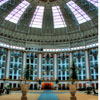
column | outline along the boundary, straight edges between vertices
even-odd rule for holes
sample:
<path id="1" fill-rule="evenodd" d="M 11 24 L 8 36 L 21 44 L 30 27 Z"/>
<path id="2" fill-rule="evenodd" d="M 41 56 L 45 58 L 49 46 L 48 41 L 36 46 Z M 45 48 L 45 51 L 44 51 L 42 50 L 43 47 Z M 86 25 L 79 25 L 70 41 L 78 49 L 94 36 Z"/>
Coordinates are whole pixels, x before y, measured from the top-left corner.
<path id="1" fill-rule="evenodd" d="M 22 57 L 23 61 L 22 64 L 23 62 L 22 68 L 23 72 L 26 66 L 26 52 L 23 52 L 23 59 Z M 25 76 L 23 75 L 22 75 L 23 77 Z"/>
<path id="2" fill-rule="evenodd" d="M 87 49 L 85 52 L 86 65 L 86 78 L 89 79 L 90 77 L 89 64 L 89 54 Z"/>
<path id="3" fill-rule="evenodd" d="M 57 54 L 54 54 L 54 78 L 57 79 L 58 78 L 57 75 L 58 77 L 57 72 L 58 74 L 57 65 Z"/>
<path id="4" fill-rule="evenodd" d="M 42 54 L 39 54 L 39 65 L 38 74 L 38 78 L 41 79 L 41 74 L 42 62 Z"/>
<path id="5" fill-rule="evenodd" d="M 69 64 L 70 64 L 69 67 L 73 67 L 73 52 L 70 52 L 70 54 L 69 61 L 70 59 Z M 70 70 L 69 73 L 69 79 L 72 75 L 72 70 Z"/>
<path id="6" fill-rule="evenodd" d="M 70 52 L 70 67 L 72 67 L 73 61 L 73 54 L 74 53 Z"/>
<path id="7" fill-rule="evenodd" d="M 26 66 L 26 52 L 23 52 L 23 64 L 22 68 L 25 68 Z"/>
<path id="8" fill-rule="evenodd" d="M 33 84 L 33 90 L 34 88 L 34 82 Z"/>
<path id="9" fill-rule="evenodd" d="M 8 50 L 7 53 L 7 60 L 6 73 L 5 78 L 9 78 L 9 74 L 10 62 L 10 50 Z"/>

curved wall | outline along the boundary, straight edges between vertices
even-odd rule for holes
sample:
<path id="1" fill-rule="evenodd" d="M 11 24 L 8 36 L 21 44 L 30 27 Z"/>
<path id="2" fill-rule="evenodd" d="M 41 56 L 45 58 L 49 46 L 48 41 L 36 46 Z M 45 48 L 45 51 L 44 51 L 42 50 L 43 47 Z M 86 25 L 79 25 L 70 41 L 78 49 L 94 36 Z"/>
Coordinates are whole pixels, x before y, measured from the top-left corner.
<path id="1" fill-rule="evenodd" d="M 21 79 L 21 73 L 27 64 L 29 64 L 32 71 L 31 79 L 31 83 L 30 83 L 33 89 L 36 88 L 35 86 L 39 87 L 38 80 L 39 79 L 41 79 L 43 83 L 49 82 L 53 82 L 55 88 L 55 80 L 58 79 L 59 79 L 59 86 L 67 86 L 67 84 L 71 81 L 70 78 L 71 73 L 70 72 L 69 68 L 72 67 L 72 62 L 74 61 L 77 68 L 77 77 L 80 85 L 81 83 L 83 88 L 85 85 L 90 83 L 90 79 L 92 80 L 91 84 L 94 85 L 96 86 L 94 87 L 98 87 L 98 48 L 94 48 L 82 50 L 65 52 L 34 52 L 13 50 L 11 49 L 0 48 L 0 84 L 2 84 L 3 86 L 4 81 L 2 80 L 6 79 L 7 82 L 13 87 L 18 87 L 19 79 L 20 77 Z M 80 86 L 81 85 L 77 86 L 80 87 Z"/>

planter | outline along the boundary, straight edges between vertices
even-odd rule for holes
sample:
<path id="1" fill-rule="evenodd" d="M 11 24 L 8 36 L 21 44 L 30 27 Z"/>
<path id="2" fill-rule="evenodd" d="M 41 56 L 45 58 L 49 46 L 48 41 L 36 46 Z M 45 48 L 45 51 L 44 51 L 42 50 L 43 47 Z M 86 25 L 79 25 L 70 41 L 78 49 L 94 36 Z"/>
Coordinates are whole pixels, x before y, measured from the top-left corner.
<path id="1" fill-rule="evenodd" d="M 27 100 L 27 95 L 26 97 L 29 85 L 27 84 L 21 84 L 21 88 L 22 94 L 21 100 Z"/>
<path id="2" fill-rule="evenodd" d="M 77 100 L 75 95 L 76 91 L 76 84 L 71 84 L 73 85 L 69 85 L 69 87 L 71 95 L 70 100 Z"/>

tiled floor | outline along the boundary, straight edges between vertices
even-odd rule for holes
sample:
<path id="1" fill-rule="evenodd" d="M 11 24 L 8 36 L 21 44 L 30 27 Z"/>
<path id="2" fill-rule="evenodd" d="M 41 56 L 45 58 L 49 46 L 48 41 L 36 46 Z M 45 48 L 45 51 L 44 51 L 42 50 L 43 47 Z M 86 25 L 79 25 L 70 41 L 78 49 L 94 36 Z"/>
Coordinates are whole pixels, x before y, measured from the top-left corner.
<path id="1" fill-rule="evenodd" d="M 96 96 L 92 94 L 88 95 L 85 93 L 76 93 L 77 100 L 98 100 L 98 96 Z M 56 95 L 59 99 L 60 100 L 70 100 L 70 95 L 71 97 L 70 93 L 66 93 L 64 94 L 56 94 Z"/>
<path id="2" fill-rule="evenodd" d="M 20 93 L 13 92 L 15 93 L 12 93 L 8 95 L 4 95 L 0 96 L 0 100 L 21 100 L 21 93 L 19 92 Z M 98 100 L 98 96 L 94 96 L 93 94 L 89 95 L 88 95 L 85 93 L 76 93 L 77 100 Z M 70 100 L 70 93 L 65 93 L 69 91 L 52 91 L 55 92 L 54 97 L 56 97 L 56 95 L 59 99 L 60 100 Z M 41 94 L 40 93 L 44 91 L 28 91 L 33 93 L 29 93 L 27 94 L 28 100 L 46 100 L 43 99 L 39 99 L 39 98 Z M 50 100 L 52 100 L 56 100 L 52 98 L 52 99 L 51 98 Z M 41 92 L 39 93 L 34 93 L 36 92 Z M 56 92 L 59 92 L 57 95 Z M 52 97 L 52 95 L 49 96 Z M 48 100 L 50 99 L 46 99 L 48 98 L 45 99 Z M 47 95 L 49 95 L 48 93 Z M 45 95 L 43 96 L 45 97 Z"/>
<path id="3" fill-rule="evenodd" d="M 21 100 L 21 93 L 11 93 L 10 95 L 6 95 L 0 96 L 0 100 Z M 39 98 L 40 94 L 27 94 L 28 100 L 37 100 Z"/>

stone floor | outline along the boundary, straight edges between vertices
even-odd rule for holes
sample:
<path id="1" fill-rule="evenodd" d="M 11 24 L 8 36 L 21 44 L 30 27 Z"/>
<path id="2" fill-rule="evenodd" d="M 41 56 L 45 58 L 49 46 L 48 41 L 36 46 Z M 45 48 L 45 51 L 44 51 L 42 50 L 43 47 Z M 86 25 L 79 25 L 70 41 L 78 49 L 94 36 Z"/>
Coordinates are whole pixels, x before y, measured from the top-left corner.
<path id="1" fill-rule="evenodd" d="M 77 100 L 98 100 L 98 96 L 90 95 L 88 95 L 84 93 L 76 93 Z M 66 93 L 64 94 L 56 94 L 57 97 L 58 95 L 59 100 L 70 100 L 70 94 Z"/>
<path id="2" fill-rule="evenodd" d="M 15 92 L 12 92 L 12 93 L 8 95 L 4 95 L 0 96 L 0 100 L 21 100 L 20 97 L 21 99 L 21 95 L 20 91 L 18 92 L 19 91 Z M 98 100 L 98 96 L 94 96 L 93 94 L 89 95 L 86 94 L 86 93 L 78 92 L 80 93 L 76 93 L 77 100 Z M 65 91 L 61 90 L 61 91 L 53 91 L 59 99 L 60 100 L 70 100 L 70 93 L 66 93 L 70 91 Z M 38 100 L 38 99 L 43 91 L 36 91 L 30 90 L 32 91 L 29 91 L 28 95 L 27 93 L 28 100 Z M 57 92 L 57 94 L 55 93 Z"/>
<path id="3" fill-rule="evenodd" d="M 21 93 L 11 93 L 10 95 L 6 95 L 0 96 L 0 100 L 21 100 Z M 28 100 L 38 100 L 39 96 L 41 95 L 39 94 L 27 94 Z"/>

